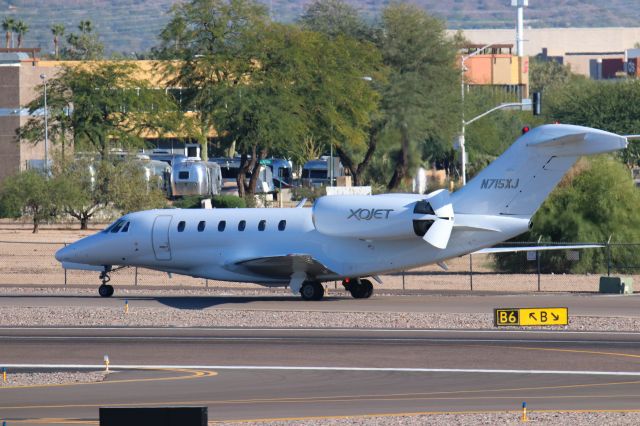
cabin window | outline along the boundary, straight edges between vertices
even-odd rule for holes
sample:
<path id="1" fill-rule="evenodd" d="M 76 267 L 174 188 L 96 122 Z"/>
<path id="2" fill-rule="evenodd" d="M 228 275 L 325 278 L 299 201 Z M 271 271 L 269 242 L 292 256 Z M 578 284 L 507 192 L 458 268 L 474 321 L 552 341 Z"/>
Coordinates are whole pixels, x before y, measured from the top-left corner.
<path id="1" fill-rule="evenodd" d="M 186 224 L 185 221 L 181 221 L 178 223 L 177 230 L 179 232 L 183 232 L 185 229 Z"/>
<path id="2" fill-rule="evenodd" d="M 223 232 L 225 229 L 226 225 L 226 221 L 222 220 L 221 220 L 218 225 L 218 230 L 219 232 Z"/>
<path id="3" fill-rule="evenodd" d="M 206 222 L 204 221 L 200 221 L 197 228 L 198 232 L 203 232 L 205 228 L 206 224 Z"/>
<path id="4" fill-rule="evenodd" d="M 189 178 L 189 171 L 180 171 L 178 174 L 178 178 L 182 180 L 188 180 Z"/>
<path id="5" fill-rule="evenodd" d="M 129 227 L 130 223 L 131 222 L 126 222 L 126 223 L 122 229 L 121 232 L 128 232 Z"/>
<path id="6" fill-rule="evenodd" d="M 260 220 L 258 227 L 259 232 L 260 231 L 264 231 L 266 227 L 266 220 Z"/>
<path id="7" fill-rule="evenodd" d="M 240 231 L 244 231 L 246 227 L 246 222 L 245 220 L 241 220 L 238 225 L 238 230 Z"/>
<path id="8" fill-rule="evenodd" d="M 280 220 L 279 224 L 278 225 L 278 230 L 280 231 L 284 231 L 286 227 L 286 220 Z"/>

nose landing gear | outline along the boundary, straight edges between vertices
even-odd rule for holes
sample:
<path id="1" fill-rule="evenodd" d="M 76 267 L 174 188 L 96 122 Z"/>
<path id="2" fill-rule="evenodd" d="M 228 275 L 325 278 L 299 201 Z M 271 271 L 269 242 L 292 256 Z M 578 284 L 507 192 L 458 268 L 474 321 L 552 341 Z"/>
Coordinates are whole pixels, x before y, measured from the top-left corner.
<path id="1" fill-rule="evenodd" d="M 107 284 L 110 280 L 110 275 L 111 267 L 105 267 L 105 270 L 101 272 L 100 277 L 102 283 L 99 287 L 98 292 L 101 297 L 111 297 L 114 293 L 114 289 L 112 285 Z"/>

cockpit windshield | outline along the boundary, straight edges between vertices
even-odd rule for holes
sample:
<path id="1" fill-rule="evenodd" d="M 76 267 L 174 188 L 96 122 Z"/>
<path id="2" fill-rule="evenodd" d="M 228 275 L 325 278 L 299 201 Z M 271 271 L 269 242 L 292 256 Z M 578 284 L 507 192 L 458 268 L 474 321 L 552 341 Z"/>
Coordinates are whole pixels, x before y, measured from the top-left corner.
<path id="1" fill-rule="evenodd" d="M 128 232 L 130 222 L 124 219 L 118 219 L 117 221 L 113 223 L 101 232 L 104 233 L 109 233 Z"/>

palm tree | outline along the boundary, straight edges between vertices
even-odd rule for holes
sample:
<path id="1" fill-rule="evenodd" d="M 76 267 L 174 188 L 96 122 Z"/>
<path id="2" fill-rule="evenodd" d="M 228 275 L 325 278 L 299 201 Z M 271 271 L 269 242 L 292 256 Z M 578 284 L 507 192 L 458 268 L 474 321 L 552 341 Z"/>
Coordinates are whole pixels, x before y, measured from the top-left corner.
<path id="1" fill-rule="evenodd" d="M 14 30 L 16 31 L 18 38 L 18 48 L 21 48 L 22 46 L 23 39 L 24 35 L 28 32 L 29 28 L 27 24 L 22 20 L 20 20 L 15 23 Z"/>
<path id="2" fill-rule="evenodd" d="M 64 34 L 65 30 L 65 26 L 62 24 L 54 24 L 51 28 L 52 33 L 54 37 L 53 41 L 54 43 L 55 57 L 57 61 L 59 58 L 59 45 L 60 39 Z"/>
<path id="3" fill-rule="evenodd" d="M 89 20 L 85 20 L 87 21 L 81 21 L 78 27 L 81 32 L 86 34 L 91 33 L 93 29 L 92 24 L 93 23 Z"/>
<path id="4" fill-rule="evenodd" d="M 13 18 L 9 17 L 5 17 L 2 23 L 2 28 L 5 32 L 6 42 L 6 48 L 10 48 L 12 43 L 12 33 L 15 27 L 15 21 Z"/>

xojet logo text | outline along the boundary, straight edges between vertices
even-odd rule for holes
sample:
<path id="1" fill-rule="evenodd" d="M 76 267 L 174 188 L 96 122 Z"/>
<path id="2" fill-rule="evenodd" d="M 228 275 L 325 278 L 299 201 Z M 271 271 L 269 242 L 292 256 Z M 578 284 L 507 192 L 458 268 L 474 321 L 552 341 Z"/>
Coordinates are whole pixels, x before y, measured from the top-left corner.
<path id="1" fill-rule="evenodd" d="M 355 210 L 350 208 L 350 214 L 347 219 L 355 218 L 359 221 L 361 220 L 384 219 L 388 219 L 390 212 L 394 211 L 394 209 L 368 209 L 360 208 Z"/>

